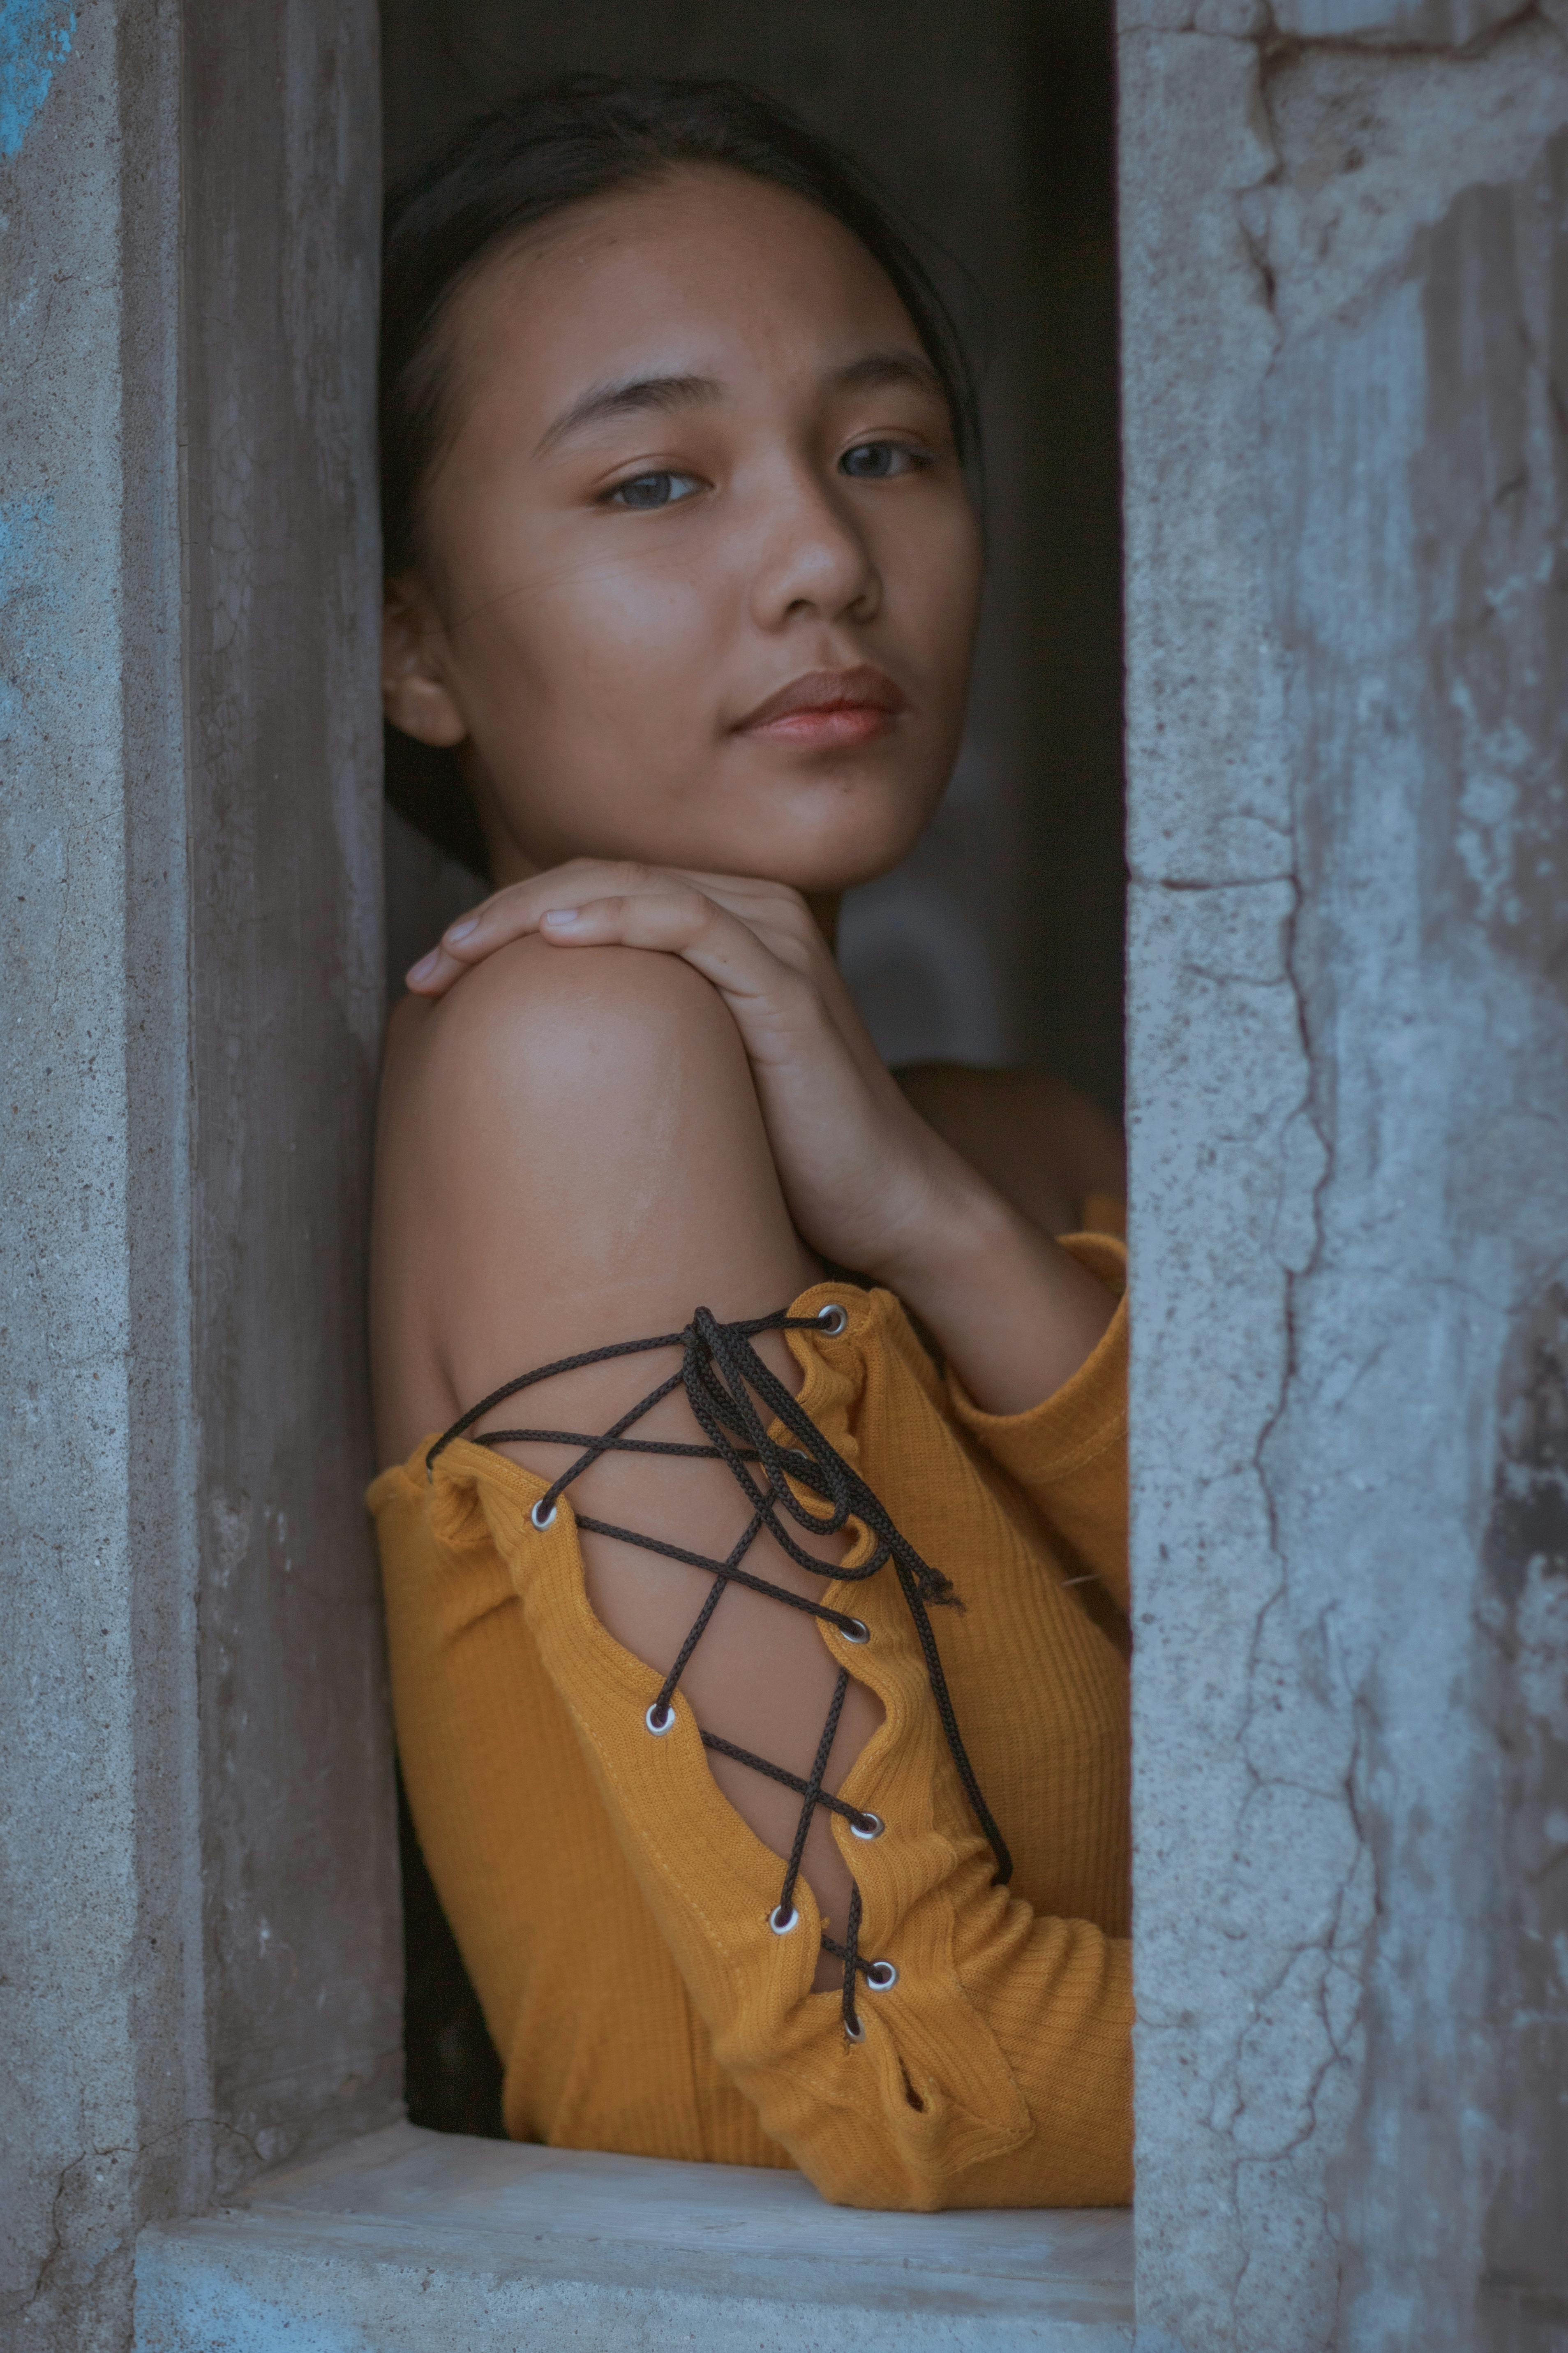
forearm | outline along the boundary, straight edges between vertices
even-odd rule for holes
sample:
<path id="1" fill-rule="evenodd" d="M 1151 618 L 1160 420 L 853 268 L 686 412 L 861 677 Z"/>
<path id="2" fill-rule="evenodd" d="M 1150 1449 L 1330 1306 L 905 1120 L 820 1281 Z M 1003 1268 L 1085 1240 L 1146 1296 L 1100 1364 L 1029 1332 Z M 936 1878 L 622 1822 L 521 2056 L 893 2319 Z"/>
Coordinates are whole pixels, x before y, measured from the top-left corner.
<path id="1" fill-rule="evenodd" d="M 1089 1356 L 1110 1323 L 1117 1303 L 1103 1284 L 1057 1242 L 1039 1231 L 945 1146 L 944 1156 L 918 1213 L 910 1217 L 870 1274 L 897 1293 L 935 1337 L 976 1403 L 988 1412 L 1005 1415 L 1026 1411 L 1062 1387 Z"/>
<path id="2" fill-rule="evenodd" d="M 1033 1227 L 1053 1236 L 1073 1231 L 1082 1223 L 1083 1204 L 1097 1195 L 1121 1200 L 1125 1196 L 1125 1152 L 1119 1128 L 1095 1103 L 1060 1078 L 1041 1071 L 979 1069 L 950 1064 L 925 1064 L 895 1072 L 901 1092 L 923 1120 L 991 1184 Z"/>

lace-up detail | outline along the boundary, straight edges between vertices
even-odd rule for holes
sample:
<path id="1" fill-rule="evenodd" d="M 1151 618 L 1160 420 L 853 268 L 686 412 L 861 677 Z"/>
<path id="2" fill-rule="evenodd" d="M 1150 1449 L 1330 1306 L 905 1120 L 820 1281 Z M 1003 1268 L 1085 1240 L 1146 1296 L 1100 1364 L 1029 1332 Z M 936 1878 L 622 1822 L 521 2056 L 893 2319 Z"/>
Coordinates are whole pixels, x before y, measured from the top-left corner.
<path id="1" fill-rule="evenodd" d="M 847 1311 L 832 1303 L 811 1317 L 792 1317 L 784 1310 L 753 1321 L 722 1324 L 702 1307 L 682 1331 L 606 1346 L 547 1365 L 500 1387 L 459 1418 L 428 1450 L 427 1473 L 441 1452 L 505 1399 L 553 1377 L 617 1358 L 679 1346 L 681 1366 L 600 1434 L 543 1429 L 487 1430 L 475 1442 L 492 1449 L 508 1443 L 543 1442 L 582 1450 L 537 1499 L 529 1516 L 542 1532 L 553 1523 L 559 1498 L 593 1462 L 609 1451 L 718 1460 L 729 1470 L 747 1500 L 747 1522 L 727 1556 L 719 1560 L 642 1533 L 578 1514 L 577 1526 L 709 1572 L 713 1585 L 645 1718 L 649 1733 L 662 1736 L 674 1725 L 674 1692 L 728 1585 L 738 1584 L 832 1625 L 850 1642 L 865 1642 L 868 1630 L 860 1620 L 770 1582 L 744 1567 L 745 1556 L 764 1529 L 790 1557 L 826 1583 L 869 1579 L 891 1564 L 912 1620 L 947 1746 L 977 1820 L 994 1854 L 998 1883 L 1011 1877 L 1011 1857 L 983 1796 L 963 1743 L 929 1616 L 929 1607 L 956 1603 L 952 1586 L 898 1530 L 881 1503 L 806 1414 L 751 1345 L 763 1332 L 808 1330 L 831 1339 L 847 1328 Z M 795 1897 L 810 1824 L 818 1808 L 838 1815 L 861 1840 L 879 1837 L 884 1826 L 879 1815 L 851 1806 L 821 1787 L 850 1678 L 840 1669 L 811 1772 L 804 1778 L 704 1730 L 702 1745 L 796 1792 L 804 1800 L 771 1928 L 786 1936 L 799 1924 Z M 842 2018 L 850 2042 L 864 2039 L 856 2007 L 856 1978 L 882 1991 L 898 1979 L 891 1962 L 867 1962 L 858 1952 L 862 1899 L 852 1881 L 845 1938 L 822 1936 L 822 1948 L 843 1963 Z M 824 1563 L 795 1540 L 788 1523 L 819 1536 L 840 1532 L 853 1517 L 870 1533 L 872 1551 L 859 1567 Z M 662 1400 L 682 1388 L 704 1442 L 644 1440 L 626 1434 Z M 829 1506 L 826 1514 L 809 1509 L 792 1489 L 791 1481 Z M 795 1443 L 777 1443 L 769 1433 L 780 1422 Z"/>

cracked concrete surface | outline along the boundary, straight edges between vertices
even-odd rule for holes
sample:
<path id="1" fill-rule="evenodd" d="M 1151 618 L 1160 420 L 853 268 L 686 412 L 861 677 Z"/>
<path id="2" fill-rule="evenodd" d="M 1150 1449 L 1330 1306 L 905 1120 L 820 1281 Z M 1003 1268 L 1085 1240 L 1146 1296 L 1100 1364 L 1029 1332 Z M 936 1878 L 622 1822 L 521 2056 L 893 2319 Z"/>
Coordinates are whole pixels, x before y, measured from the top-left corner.
<path id="1" fill-rule="evenodd" d="M 187 1996 L 199 1978 L 198 1903 L 187 1814 L 191 1558 L 182 1497 L 148 1467 L 149 1429 L 188 1407 L 174 1293 L 181 1108 L 184 896 L 132 903 L 124 874 L 129 797 L 135 792 L 149 828 L 171 824 L 180 787 L 178 681 L 149 655 L 170 621 L 171 535 L 153 510 L 174 492 L 159 397 L 169 345 L 162 305 L 174 229 L 157 172 L 174 135 L 159 78 L 159 17 L 142 11 L 142 69 L 121 79 L 115 16 L 58 7 L 13 27 L 0 209 L 0 287 L 8 361 L 0 421 L 7 460 L 0 504 L 0 757 L 6 986 L 0 1165 L 7 1398 L 0 1453 L 9 1603 L 0 1662 L 0 2018 L 6 2090 L 0 2156 L 0 2336 L 9 2347 L 119 2348 L 125 2340 L 132 2232 L 141 2215 L 176 2200 L 201 2174 L 205 2060 Z M 154 167 L 133 186 L 121 178 L 121 142 L 135 142 Z M 121 235 L 145 256 L 140 285 L 122 281 Z M 156 2018 L 156 2058 L 137 2044 Z"/>
<path id="2" fill-rule="evenodd" d="M 1121 17 L 1132 892 L 1131 1090 L 1139 1329 L 1135 1344 L 1140 2343 L 1198 2353 L 1520 2353 L 1562 2342 L 1568 2140 L 1558 2094 L 1568 2051 L 1568 1951 L 1555 1858 L 1568 1848 L 1561 1325 L 1546 1314 L 1568 1228 L 1564 508 L 1568 378 L 1568 53 L 1559 8 L 1133 4 Z"/>

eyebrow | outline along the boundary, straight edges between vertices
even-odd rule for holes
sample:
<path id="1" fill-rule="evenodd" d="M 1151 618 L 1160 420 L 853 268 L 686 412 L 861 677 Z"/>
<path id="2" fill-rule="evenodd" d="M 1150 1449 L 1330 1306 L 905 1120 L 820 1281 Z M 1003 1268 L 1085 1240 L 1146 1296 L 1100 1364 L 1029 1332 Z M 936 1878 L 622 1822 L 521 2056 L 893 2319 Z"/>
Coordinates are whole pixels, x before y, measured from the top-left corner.
<path id="1" fill-rule="evenodd" d="M 595 424 L 639 414 L 668 412 L 722 398 L 723 387 L 716 379 L 695 375 L 666 375 L 637 377 L 590 387 L 554 419 L 539 440 L 535 454 L 541 456 L 564 439 Z M 830 387 L 841 391 L 874 389 L 887 385 L 911 385 L 946 403 L 946 389 L 937 370 L 922 354 L 894 349 L 867 353 L 828 375 Z"/>
<path id="2" fill-rule="evenodd" d="M 828 380 L 836 390 L 874 389 L 886 385 L 911 385 L 934 396 L 946 404 L 947 391 L 936 368 L 924 355 L 899 348 L 868 353 L 834 372 Z"/>
<path id="3" fill-rule="evenodd" d="M 722 388 L 711 378 L 689 375 L 668 375 L 635 378 L 592 386 L 556 417 L 542 436 L 534 453 L 540 456 L 566 438 L 592 425 L 616 418 L 647 412 L 666 412 L 719 398 Z"/>

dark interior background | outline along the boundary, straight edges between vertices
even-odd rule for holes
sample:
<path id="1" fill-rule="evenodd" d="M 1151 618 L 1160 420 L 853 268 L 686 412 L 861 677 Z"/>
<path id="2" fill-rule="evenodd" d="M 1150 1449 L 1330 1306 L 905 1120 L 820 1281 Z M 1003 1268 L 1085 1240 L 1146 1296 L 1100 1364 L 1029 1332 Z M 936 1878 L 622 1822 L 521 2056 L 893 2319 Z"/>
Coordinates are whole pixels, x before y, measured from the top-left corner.
<path id="1" fill-rule="evenodd" d="M 383 0 L 386 165 L 395 174 L 458 121 L 528 76 L 568 69 L 734 74 L 760 84 L 863 160 L 932 248 L 978 366 L 986 436 L 988 586 L 970 726 L 952 787 L 931 832 L 899 872 L 850 896 L 840 942 L 845 968 L 882 1051 L 894 1062 L 930 1059 L 1047 1066 L 1119 1113 L 1121 1098 L 1123 851 L 1111 48 L 1109 0 Z M 499 2070 L 405 1818 L 409 2110 L 414 2121 L 447 2130 L 500 2132 Z M 482 888 L 390 807 L 386 831 L 391 981 Z"/>

